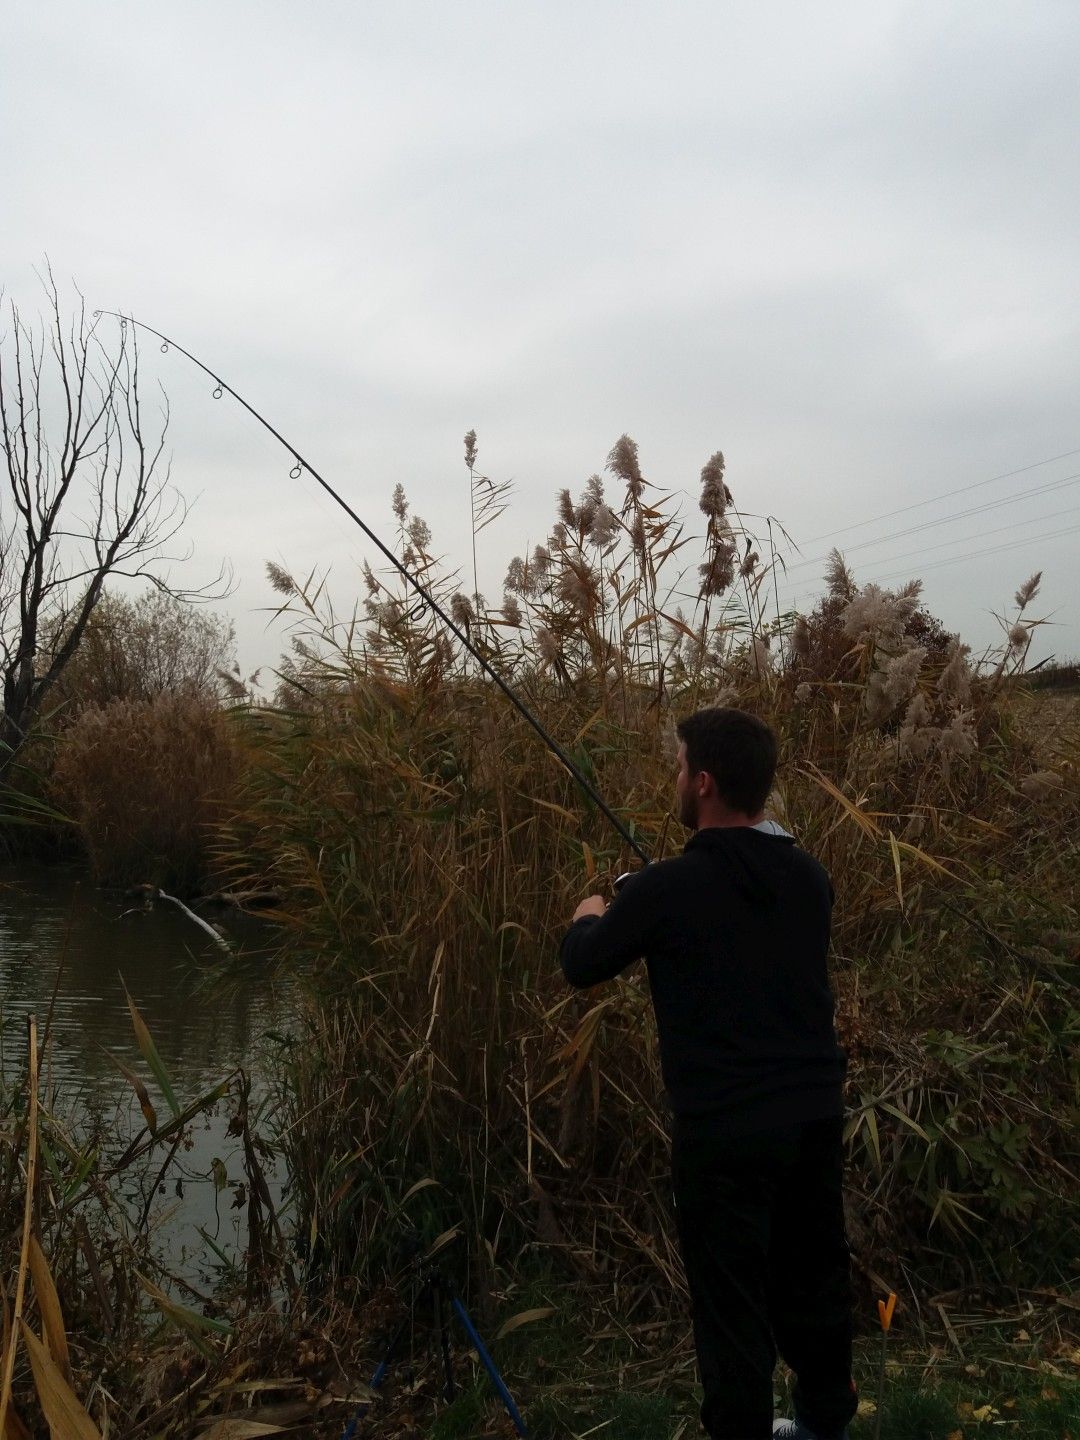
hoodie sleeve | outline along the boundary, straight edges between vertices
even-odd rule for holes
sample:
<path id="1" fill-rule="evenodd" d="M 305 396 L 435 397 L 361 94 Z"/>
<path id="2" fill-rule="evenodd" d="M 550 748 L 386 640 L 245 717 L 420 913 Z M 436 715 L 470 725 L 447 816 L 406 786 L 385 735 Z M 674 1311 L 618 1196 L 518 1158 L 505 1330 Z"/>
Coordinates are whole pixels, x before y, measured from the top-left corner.
<path id="1" fill-rule="evenodd" d="M 612 978 L 649 952 L 662 932 L 661 898 L 663 887 L 663 865 L 653 864 L 628 879 L 603 916 L 585 916 L 572 924 L 563 939 L 560 950 L 560 962 L 567 981 L 579 988 L 585 988 Z"/>

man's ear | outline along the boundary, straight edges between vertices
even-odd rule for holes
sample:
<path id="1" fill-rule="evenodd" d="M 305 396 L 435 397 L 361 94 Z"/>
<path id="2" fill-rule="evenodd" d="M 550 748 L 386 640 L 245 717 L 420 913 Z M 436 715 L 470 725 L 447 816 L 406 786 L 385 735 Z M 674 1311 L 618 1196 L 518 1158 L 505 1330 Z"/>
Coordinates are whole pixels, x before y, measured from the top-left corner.
<path id="1" fill-rule="evenodd" d="M 701 798 L 708 798 L 716 794 L 716 786 L 715 781 L 710 772 L 702 769 L 696 778 L 697 782 L 698 793 Z"/>

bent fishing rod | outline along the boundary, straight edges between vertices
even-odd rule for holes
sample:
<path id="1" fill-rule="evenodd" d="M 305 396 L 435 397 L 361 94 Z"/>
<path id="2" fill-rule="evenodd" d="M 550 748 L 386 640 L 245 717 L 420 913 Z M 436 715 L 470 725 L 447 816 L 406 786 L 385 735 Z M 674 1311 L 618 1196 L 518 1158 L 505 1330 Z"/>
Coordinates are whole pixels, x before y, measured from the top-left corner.
<path id="1" fill-rule="evenodd" d="M 577 764 L 478 649 L 428 588 L 417 578 L 324 477 L 257 409 L 215 372 L 189 351 L 166 335 L 143 322 L 111 310 L 95 310 L 95 317 L 103 315 L 118 319 L 122 329 L 129 324 L 158 338 L 163 354 L 172 349 L 183 355 L 214 382 L 213 398 L 219 399 L 227 392 L 292 456 L 295 463 L 289 476 L 296 481 L 306 471 L 351 519 L 478 664 L 566 770 L 584 793 L 599 809 L 626 844 L 644 864 L 650 864 L 650 857 L 604 800 Z"/>

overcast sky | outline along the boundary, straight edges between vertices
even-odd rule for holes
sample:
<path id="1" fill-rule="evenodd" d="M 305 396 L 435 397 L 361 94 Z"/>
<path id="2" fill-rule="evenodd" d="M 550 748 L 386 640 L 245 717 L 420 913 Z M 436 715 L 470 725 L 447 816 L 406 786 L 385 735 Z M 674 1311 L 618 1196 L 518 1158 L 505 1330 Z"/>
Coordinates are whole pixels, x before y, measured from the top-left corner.
<path id="1" fill-rule="evenodd" d="M 547 535 L 560 487 L 578 491 L 624 430 L 638 441 L 647 479 L 696 494 L 701 465 L 719 447 L 740 507 L 780 517 L 811 562 L 840 542 L 861 579 L 925 574 L 928 605 L 978 646 L 994 635 L 992 615 L 1035 568 L 1046 572 L 1039 610 L 1057 623 L 1039 651 L 1080 652 L 1080 452 L 1080 348 L 1080 7 L 1072 0 L 797 3 L 524 3 L 207 0 L 47 0 L 4 8 L 0 285 L 28 311 L 41 303 L 33 271 L 47 253 L 59 279 L 75 278 L 91 305 L 126 310 L 193 350 L 270 418 L 375 526 L 391 533 L 390 492 L 400 480 L 443 551 L 464 566 L 468 552 L 462 434 L 476 427 L 484 472 L 516 483 L 513 510 L 484 535 L 483 582 L 496 603 L 508 557 Z M 307 482 L 290 481 L 288 456 L 181 358 L 146 351 L 169 394 L 174 480 L 199 501 L 190 521 L 193 577 L 230 558 L 240 583 L 230 602 L 246 667 L 273 661 L 281 641 L 266 629 L 267 558 L 298 571 L 331 565 L 338 596 L 352 595 L 363 540 Z M 821 565 L 793 571 L 792 594 L 813 595 Z"/>

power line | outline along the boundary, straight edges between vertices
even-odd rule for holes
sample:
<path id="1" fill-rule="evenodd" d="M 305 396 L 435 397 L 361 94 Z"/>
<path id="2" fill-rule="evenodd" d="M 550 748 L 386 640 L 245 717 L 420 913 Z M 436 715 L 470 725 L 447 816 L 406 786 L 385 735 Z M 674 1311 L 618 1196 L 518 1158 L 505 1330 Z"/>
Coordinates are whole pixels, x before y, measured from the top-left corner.
<path id="1" fill-rule="evenodd" d="M 847 526 L 837 530 L 811 537 L 805 543 L 812 544 L 899 515 L 975 489 L 1026 473 L 1051 463 L 1080 454 L 1080 449 L 1074 449 L 1014 470 L 968 484 L 935 496 Z"/>
<path id="2" fill-rule="evenodd" d="M 1033 517 L 1030 519 L 994 528 L 988 531 L 953 538 L 934 545 L 922 546 L 907 552 L 881 557 L 880 563 L 891 563 L 914 556 L 918 556 L 950 546 L 968 543 L 1008 531 L 1014 531 L 1021 526 L 1037 524 L 1050 520 L 1080 513 L 1080 507 L 1071 507 L 1061 511 Z M 796 567 L 788 566 L 789 571 Z M 916 533 L 912 531 L 899 533 Z"/>
<path id="3" fill-rule="evenodd" d="M 921 572 L 935 570 L 966 561 L 1005 553 L 1034 544 L 1066 537 L 1080 532 L 1080 525 L 1059 529 L 1008 543 L 951 557 L 920 567 Z M 907 572 L 896 572 L 883 576 L 873 576 L 867 583 L 882 585 L 894 580 L 912 578 Z M 817 600 L 823 592 L 820 590 L 804 594 L 790 603 L 796 606 L 806 600 Z"/>
<path id="4" fill-rule="evenodd" d="M 1039 495 L 1066 488 L 1080 481 L 1080 471 L 1015 495 L 973 506 L 961 511 L 881 536 L 859 542 L 845 549 L 844 554 L 886 543 L 906 535 L 915 535 L 934 528 L 995 509 L 1023 502 Z M 820 555 L 809 559 L 795 561 L 787 567 L 789 572 L 823 563 L 828 559 L 828 555 Z M 890 557 L 882 557 L 887 561 Z"/>
<path id="5" fill-rule="evenodd" d="M 984 558 L 991 555 L 1005 553 L 1028 545 L 1065 537 L 1080 532 L 1080 524 L 1064 529 L 1059 529 L 1001 545 L 937 561 L 919 569 L 924 570 L 933 570 L 971 559 Z M 904 577 L 906 572 L 896 572 L 885 577 L 876 583 L 882 583 Z"/>

